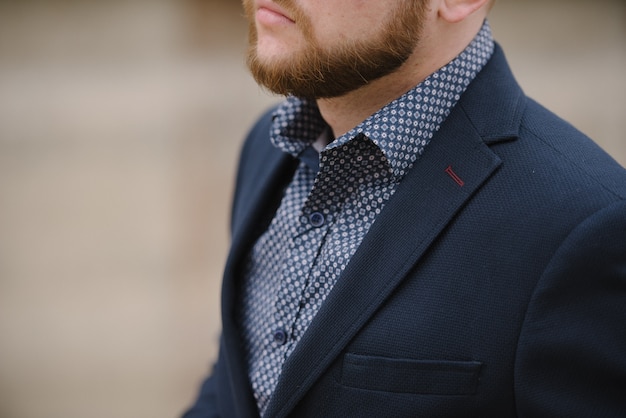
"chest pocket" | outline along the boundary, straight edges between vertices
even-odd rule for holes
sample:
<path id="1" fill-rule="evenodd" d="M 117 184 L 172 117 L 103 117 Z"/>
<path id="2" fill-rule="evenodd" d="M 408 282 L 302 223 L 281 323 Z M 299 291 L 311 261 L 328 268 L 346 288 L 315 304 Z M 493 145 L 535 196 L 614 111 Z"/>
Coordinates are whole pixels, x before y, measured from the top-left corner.
<path id="1" fill-rule="evenodd" d="M 343 386 L 361 389 L 397 393 L 403 393 L 437 395 L 472 395 L 477 392 L 482 364 L 477 361 L 440 361 L 430 360 L 396 359 L 347 353 L 344 357 L 340 381 Z"/>

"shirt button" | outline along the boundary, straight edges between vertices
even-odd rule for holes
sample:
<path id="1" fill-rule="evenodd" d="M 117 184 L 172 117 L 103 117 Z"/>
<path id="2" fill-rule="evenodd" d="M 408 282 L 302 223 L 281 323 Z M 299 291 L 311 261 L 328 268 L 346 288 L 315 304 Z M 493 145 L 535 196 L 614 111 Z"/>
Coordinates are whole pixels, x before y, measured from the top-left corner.
<path id="1" fill-rule="evenodd" d="M 284 345 L 287 341 L 287 333 L 281 329 L 276 329 L 273 334 L 273 338 L 275 342 L 281 345 Z"/>
<path id="2" fill-rule="evenodd" d="M 322 226 L 325 222 L 325 220 L 324 215 L 319 212 L 314 212 L 309 215 L 309 220 L 312 226 L 317 227 L 318 227 Z"/>

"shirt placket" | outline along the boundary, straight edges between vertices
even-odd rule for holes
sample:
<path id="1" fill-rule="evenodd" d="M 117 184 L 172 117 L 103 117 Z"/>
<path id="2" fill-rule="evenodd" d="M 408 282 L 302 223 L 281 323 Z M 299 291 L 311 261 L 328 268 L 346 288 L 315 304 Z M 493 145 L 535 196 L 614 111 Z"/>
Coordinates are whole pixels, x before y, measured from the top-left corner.
<path id="1" fill-rule="evenodd" d="M 311 282 L 314 278 L 314 267 L 335 218 L 336 207 L 327 204 L 323 201 L 319 185 L 323 176 L 318 176 L 316 182 L 301 209 L 297 229 L 291 239 L 290 254 L 286 258 L 282 272 L 281 283 L 275 309 L 275 334 L 274 342 L 281 347 L 285 359 L 292 351 L 301 335 L 295 332 L 295 325 L 298 318 L 302 316 L 305 303 L 310 297 Z"/>

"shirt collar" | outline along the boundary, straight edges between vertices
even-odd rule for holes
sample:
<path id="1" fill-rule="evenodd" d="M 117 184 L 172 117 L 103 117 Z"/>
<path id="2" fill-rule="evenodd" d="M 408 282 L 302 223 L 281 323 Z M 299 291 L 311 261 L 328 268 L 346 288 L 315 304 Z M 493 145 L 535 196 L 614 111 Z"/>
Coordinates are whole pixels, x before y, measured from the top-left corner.
<path id="1" fill-rule="evenodd" d="M 408 92 L 385 106 L 345 134 L 332 141 L 321 153 L 342 146 L 356 137 L 363 135 L 380 148 L 386 158 L 396 180 L 402 178 L 421 154 L 470 83 L 491 57 L 494 49 L 494 42 L 489 24 L 486 19 L 481 29 L 466 49 L 449 63 L 438 70 Z M 297 157 L 324 132 L 327 127 L 314 101 L 289 96 L 278 108 L 275 113 L 270 135 L 272 143 L 281 150 Z"/>

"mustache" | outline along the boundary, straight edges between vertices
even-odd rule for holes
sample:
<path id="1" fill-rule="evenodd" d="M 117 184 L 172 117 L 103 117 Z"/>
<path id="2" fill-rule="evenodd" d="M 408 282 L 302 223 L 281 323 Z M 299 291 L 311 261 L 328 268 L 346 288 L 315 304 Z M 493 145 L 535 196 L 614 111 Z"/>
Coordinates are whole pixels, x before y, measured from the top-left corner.
<path id="1" fill-rule="evenodd" d="M 295 7 L 295 0 L 272 0 L 273 2 L 282 7 L 291 11 L 293 11 L 289 9 Z"/>

